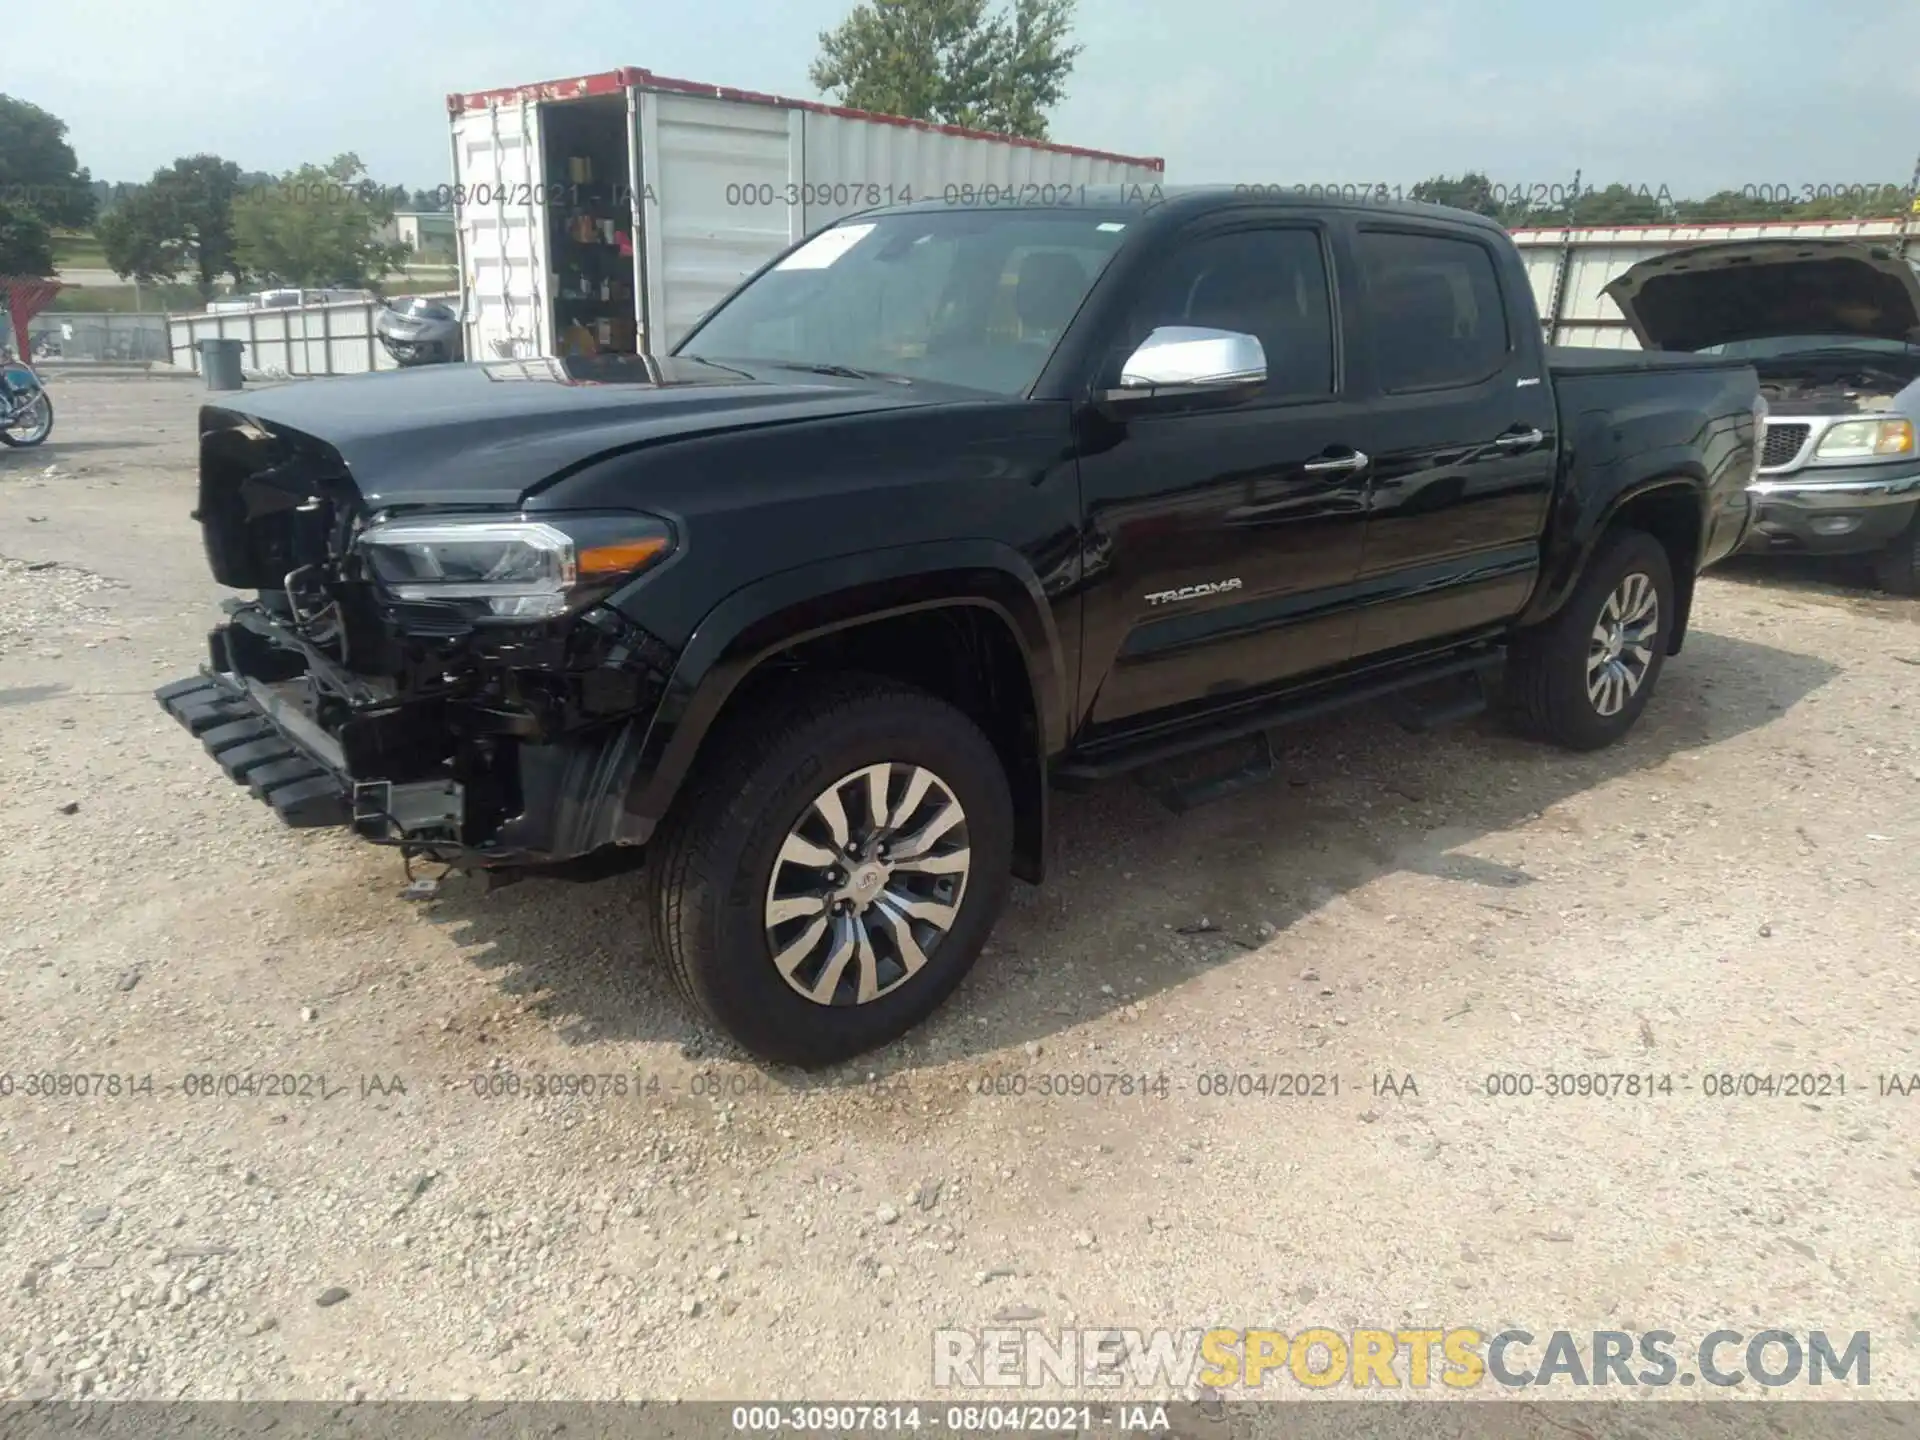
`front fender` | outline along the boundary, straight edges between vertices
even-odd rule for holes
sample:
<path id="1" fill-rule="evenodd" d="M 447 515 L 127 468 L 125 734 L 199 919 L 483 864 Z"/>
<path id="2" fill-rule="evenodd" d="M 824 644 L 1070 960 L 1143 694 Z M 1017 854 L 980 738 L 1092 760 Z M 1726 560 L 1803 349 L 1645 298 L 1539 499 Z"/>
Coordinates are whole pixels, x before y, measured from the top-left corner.
<path id="1" fill-rule="evenodd" d="M 745 586 L 720 601 L 701 619 L 679 657 L 641 748 L 636 791 L 627 806 L 651 828 L 666 812 L 727 700 L 760 663 L 793 645 L 864 622 L 954 604 L 981 606 L 1007 623 L 1022 650 L 1045 755 L 1064 749 L 1068 714 L 1067 681 L 1054 614 L 1036 574 L 1017 550 L 1000 542 L 982 539 L 884 548 L 792 568 Z"/>

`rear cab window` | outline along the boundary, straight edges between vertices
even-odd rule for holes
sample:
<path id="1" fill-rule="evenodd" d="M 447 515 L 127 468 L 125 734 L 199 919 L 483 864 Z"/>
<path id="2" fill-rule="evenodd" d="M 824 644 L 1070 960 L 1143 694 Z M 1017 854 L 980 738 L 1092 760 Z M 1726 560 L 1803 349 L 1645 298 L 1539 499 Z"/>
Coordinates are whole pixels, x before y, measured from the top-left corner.
<path id="1" fill-rule="evenodd" d="M 1379 386 L 1386 393 L 1475 386 L 1497 376 L 1507 366 L 1512 349 L 1511 330 L 1494 257 L 1486 246 L 1468 237 L 1396 230 L 1362 229 L 1356 237 L 1356 250 L 1367 298 L 1367 324 Z"/>

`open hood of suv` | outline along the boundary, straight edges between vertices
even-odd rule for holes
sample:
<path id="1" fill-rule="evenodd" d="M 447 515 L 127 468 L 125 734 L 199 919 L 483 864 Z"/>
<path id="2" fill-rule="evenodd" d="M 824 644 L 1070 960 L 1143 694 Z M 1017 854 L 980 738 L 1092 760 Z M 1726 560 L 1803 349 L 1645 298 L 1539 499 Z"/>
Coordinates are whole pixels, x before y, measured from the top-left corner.
<path id="1" fill-rule="evenodd" d="M 1636 264 L 1603 289 L 1617 303 L 1643 348 L 1692 352 L 1718 344 L 1791 335 L 1830 335 L 1903 341 L 1920 337 L 1920 272 L 1886 241 L 1777 239 L 1712 243 L 1673 251 Z"/>

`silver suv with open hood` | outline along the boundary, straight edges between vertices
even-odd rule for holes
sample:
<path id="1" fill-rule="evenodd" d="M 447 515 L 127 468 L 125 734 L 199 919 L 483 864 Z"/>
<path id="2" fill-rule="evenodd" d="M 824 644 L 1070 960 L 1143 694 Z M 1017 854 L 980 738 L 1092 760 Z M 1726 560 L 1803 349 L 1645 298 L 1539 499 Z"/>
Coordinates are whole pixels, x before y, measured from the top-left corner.
<path id="1" fill-rule="evenodd" d="M 1637 264 L 1606 287 L 1644 348 L 1719 354 L 1752 361 L 1770 408 L 1759 476 L 1751 488 L 1759 507 L 1747 549 L 1875 554 L 1882 585 L 1898 594 L 1920 595 L 1920 450 L 1916 450 L 1916 425 L 1920 423 L 1920 270 L 1890 242 L 1818 239 L 1720 242 L 1681 249 Z"/>

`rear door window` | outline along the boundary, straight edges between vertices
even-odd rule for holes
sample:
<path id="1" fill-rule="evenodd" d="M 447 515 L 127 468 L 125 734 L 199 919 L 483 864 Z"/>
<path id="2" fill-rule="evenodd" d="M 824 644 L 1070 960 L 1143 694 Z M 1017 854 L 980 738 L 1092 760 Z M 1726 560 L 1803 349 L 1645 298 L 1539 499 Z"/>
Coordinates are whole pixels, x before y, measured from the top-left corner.
<path id="1" fill-rule="evenodd" d="M 1406 232 L 1361 231 L 1356 243 L 1368 299 L 1368 321 L 1376 369 L 1382 389 L 1389 393 L 1480 384 L 1499 373 L 1507 364 L 1510 346 L 1508 322 L 1493 256 L 1485 246 L 1464 238 Z"/>

